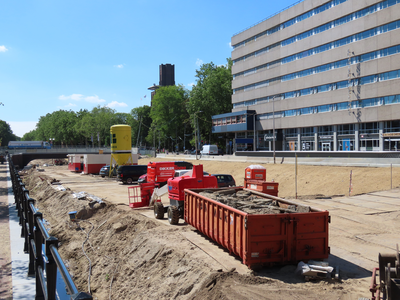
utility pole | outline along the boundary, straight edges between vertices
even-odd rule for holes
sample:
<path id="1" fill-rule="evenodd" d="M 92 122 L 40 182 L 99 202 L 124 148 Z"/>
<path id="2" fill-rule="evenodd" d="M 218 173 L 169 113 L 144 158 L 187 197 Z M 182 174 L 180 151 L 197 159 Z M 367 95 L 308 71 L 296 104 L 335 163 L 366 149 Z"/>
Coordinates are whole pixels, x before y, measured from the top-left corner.
<path id="1" fill-rule="evenodd" d="M 276 95 L 275 97 L 274 95 L 273 100 L 273 158 L 274 164 L 276 164 L 275 147 L 275 118 L 274 111 L 275 113 L 274 104 Z"/>
<path id="2" fill-rule="evenodd" d="M 138 147 L 139 141 L 140 131 L 141 127 L 142 117 L 140 117 L 139 128 L 138 132 L 137 141 L 136 147 Z"/>
<path id="3" fill-rule="evenodd" d="M 197 130 L 198 130 L 199 130 L 198 121 L 198 119 L 196 117 L 197 113 L 199 113 L 203 111 L 198 111 L 194 113 L 194 118 L 195 134 L 195 144 L 196 160 L 198 159 L 197 156 L 197 148 L 198 150 L 197 144 Z M 197 120 L 197 129 L 196 131 L 196 122 Z"/>

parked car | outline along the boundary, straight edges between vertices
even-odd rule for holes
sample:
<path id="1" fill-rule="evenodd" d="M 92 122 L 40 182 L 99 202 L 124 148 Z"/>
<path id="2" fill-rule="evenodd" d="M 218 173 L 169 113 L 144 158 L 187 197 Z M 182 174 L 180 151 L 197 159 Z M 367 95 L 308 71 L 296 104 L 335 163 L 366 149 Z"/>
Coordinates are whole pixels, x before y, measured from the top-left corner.
<path id="1" fill-rule="evenodd" d="M 236 186 L 235 180 L 234 179 L 231 175 L 227 174 L 210 174 L 213 176 L 217 177 L 218 186 L 219 188 L 226 187 L 231 187 Z"/>
<path id="2" fill-rule="evenodd" d="M 104 166 L 100 169 L 99 174 L 100 176 L 104 178 L 105 176 L 109 176 L 110 167 L 111 166 L 108 165 Z M 117 175 L 117 171 L 115 167 L 112 172 L 112 177 L 116 176 Z"/>
<path id="3" fill-rule="evenodd" d="M 184 175 L 190 171 L 193 171 L 189 169 L 190 170 L 176 170 L 174 174 L 174 177 L 179 177 Z M 203 175 L 205 176 L 210 174 L 209 173 L 203 171 Z"/>
<path id="4" fill-rule="evenodd" d="M 139 177 L 147 172 L 147 165 L 125 165 L 123 166 L 119 166 L 117 172 L 117 181 L 121 181 L 124 183 L 131 184 L 139 179 Z"/>
<path id="5" fill-rule="evenodd" d="M 203 155 L 218 155 L 218 147 L 215 145 L 203 145 L 202 149 L 200 153 Z"/>
<path id="6" fill-rule="evenodd" d="M 138 178 L 138 183 L 147 183 L 147 173 L 142 175 Z"/>

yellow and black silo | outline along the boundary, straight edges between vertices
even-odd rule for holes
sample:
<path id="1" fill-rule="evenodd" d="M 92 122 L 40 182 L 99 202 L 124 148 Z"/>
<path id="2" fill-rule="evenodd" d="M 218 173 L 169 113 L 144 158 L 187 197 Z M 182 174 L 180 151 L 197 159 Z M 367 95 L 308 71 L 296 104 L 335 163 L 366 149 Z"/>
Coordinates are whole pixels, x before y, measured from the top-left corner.
<path id="1" fill-rule="evenodd" d="M 111 162 L 113 159 L 118 166 L 125 165 L 129 165 L 133 164 L 132 155 L 131 131 L 131 126 L 127 125 L 114 125 L 110 127 L 111 152 Z"/>

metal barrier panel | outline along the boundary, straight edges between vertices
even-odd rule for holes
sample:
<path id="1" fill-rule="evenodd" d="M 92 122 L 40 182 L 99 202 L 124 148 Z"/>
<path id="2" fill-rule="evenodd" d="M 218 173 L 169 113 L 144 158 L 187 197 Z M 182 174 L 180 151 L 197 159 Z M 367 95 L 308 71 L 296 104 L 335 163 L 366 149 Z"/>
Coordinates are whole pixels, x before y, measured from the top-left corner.
<path id="1" fill-rule="evenodd" d="M 141 195 L 140 190 L 140 186 L 131 186 L 133 187 L 128 187 L 128 191 L 129 207 L 134 208 L 145 206 L 142 203 Z"/>

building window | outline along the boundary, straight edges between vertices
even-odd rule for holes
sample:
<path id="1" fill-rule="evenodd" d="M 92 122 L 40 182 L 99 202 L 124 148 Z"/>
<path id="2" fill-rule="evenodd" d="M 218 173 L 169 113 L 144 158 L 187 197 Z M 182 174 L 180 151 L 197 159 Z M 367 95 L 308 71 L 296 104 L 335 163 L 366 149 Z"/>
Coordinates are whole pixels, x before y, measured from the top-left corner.
<path id="1" fill-rule="evenodd" d="M 338 135 L 350 135 L 355 133 L 355 128 L 354 124 L 346 124 L 342 125 L 338 125 L 337 130 Z"/>
<path id="2" fill-rule="evenodd" d="M 314 136 L 314 127 L 303 127 L 305 128 L 301 128 L 301 136 Z"/>
<path id="3" fill-rule="evenodd" d="M 377 122 L 372 122 L 370 123 L 361 123 L 360 126 L 360 130 L 359 128 L 360 134 L 368 134 L 379 133 L 379 123 Z"/>
<path id="4" fill-rule="evenodd" d="M 284 58 L 280 60 L 281 64 L 284 64 L 300 59 L 339 47 L 358 41 L 374 36 L 387 32 L 394 30 L 400 27 L 400 21 L 394 21 L 394 22 L 374 28 L 365 31 L 348 37 L 343 38 L 339 40 L 329 43 L 298 53 L 292 55 Z M 237 59 L 233 61 L 234 64 L 247 58 L 254 57 L 256 53 L 252 53 Z M 396 2 L 400 0 L 393 0 L 391 2 Z"/>
<path id="5" fill-rule="evenodd" d="M 297 129 L 298 128 L 291 128 L 289 129 L 285 129 L 285 134 L 286 138 L 291 138 L 296 137 L 298 136 Z"/>
<path id="6" fill-rule="evenodd" d="M 322 126 L 318 127 L 318 134 L 321 135 L 327 136 L 328 135 L 333 135 L 333 126 Z"/>
<path id="7" fill-rule="evenodd" d="M 400 121 L 398 120 L 394 121 L 386 121 L 384 124 L 384 132 L 389 132 L 387 133 L 394 132 L 400 132 Z"/>

